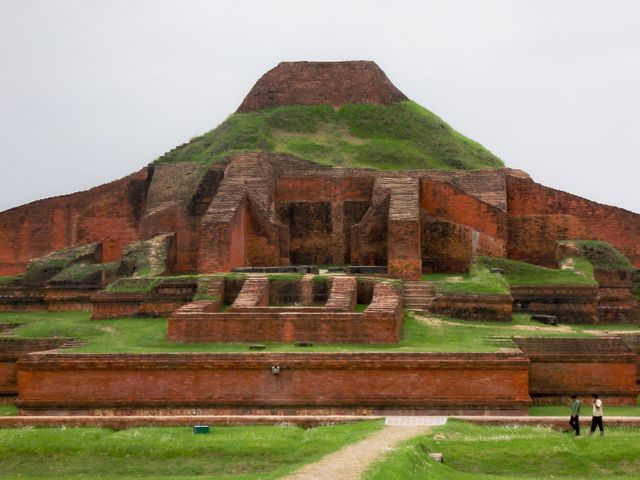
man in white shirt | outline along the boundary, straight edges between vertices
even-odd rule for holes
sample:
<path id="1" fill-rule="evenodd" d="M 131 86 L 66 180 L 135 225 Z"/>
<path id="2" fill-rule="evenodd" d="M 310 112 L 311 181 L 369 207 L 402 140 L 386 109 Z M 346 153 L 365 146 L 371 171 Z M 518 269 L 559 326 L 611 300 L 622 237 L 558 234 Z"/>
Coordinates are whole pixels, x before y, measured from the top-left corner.
<path id="1" fill-rule="evenodd" d="M 592 420 L 591 427 L 589 435 L 592 435 L 597 427 L 599 428 L 601 436 L 604 436 L 603 417 L 603 402 L 599 398 L 597 394 L 592 395 L 593 399 Z"/>

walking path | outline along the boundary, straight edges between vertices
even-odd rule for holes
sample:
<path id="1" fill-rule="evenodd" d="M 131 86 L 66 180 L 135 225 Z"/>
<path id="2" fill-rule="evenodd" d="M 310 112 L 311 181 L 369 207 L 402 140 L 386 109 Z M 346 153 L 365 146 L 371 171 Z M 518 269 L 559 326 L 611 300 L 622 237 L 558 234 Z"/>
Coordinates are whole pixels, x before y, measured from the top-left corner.
<path id="1" fill-rule="evenodd" d="M 324 457 L 317 462 L 305 466 L 296 472 L 284 478 L 284 480 L 359 480 L 369 465 L 381 458 L 402 442 L 418 435 L 426 433 L 431 427 L 427 425 L 399 426 L 392 426 L 386 425 L 383 429 L 356 443 L 348 445 L 341 449 Z"/>

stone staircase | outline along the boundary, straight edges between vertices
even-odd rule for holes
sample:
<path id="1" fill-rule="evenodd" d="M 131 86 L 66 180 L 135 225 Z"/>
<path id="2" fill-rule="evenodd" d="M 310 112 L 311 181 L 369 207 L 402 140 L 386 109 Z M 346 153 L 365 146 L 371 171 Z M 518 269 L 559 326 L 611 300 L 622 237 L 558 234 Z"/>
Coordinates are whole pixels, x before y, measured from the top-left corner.
<path id="1" fill-rule="evenodd" d="M 430 308 L 435 298 L 434 286 L 432 282 L 414 281 L 404 281 L 403 294 L 404 308 L 408 309 L 417 310 L 429 311 Z"/>

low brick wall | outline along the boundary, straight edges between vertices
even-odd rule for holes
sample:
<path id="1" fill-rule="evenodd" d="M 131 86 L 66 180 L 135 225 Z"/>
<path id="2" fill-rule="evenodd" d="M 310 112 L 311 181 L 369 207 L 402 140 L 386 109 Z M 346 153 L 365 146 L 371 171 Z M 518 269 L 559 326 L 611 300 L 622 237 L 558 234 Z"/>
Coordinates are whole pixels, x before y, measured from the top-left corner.
<path id="1" fill-rule="evenodd" d="M 581 338 L 535 338 L 515 337 L 514 340 L 531 363 L 529 373 L 529 391 L 534 403 L 539 405 L 556 404 L 568 404 L 571 395 L 575 394 L 587 401 L 593 393 L 598 394 L 607 405 L 636 405 L 637 397 L 640 392 L 636 383 L 638 358 L 637 353 L 629 348 L 619 337 Z"/>
<path id="2" fill-rule="evenodd" d="M 0 288 L 0 312 L 22 312 L 45 311 L 91 311 L 91 304 L 90 297 L 100 288 L 93 286 L 77 286 L 72 288 L 60 287 L 26 287 Z"/>
<path id="3" fill-rule="evenodd" d="M 17 287 L 0 287 L 0 312 L 18 312 L 47 311 L 47 305 L 44 299 L 44 289 Z"/>
<path id="4" fill-rule="evenodd" d="M 47 287 L 44 292 L 44 300 L 47 305 L 47 311 L 91 311 L 91 298 L 99 288 L 95 287 L 58 288 L 53 288 Z"/>
<path id="5" fill-rule="evenodd" d="M 384 282 L 378 283 L 375 287 L 372 301 L 363 313 L 340 311 L 354 308 L 356 295 L 355 291 L 356 283 L 353 278 L 345 278 L 343 282 L 333 280 L 331 293 L 325 307 L 264 307 L 268 293 L 268 287 L 252 290 L 251 296 L 248 288 L 226 312 L 217 312 L 218 304 L 212 305 L 205 302 L 196 302 L 186 305 L 170 315 L 168 325 L 168 339 L 177 342 L 253 342 L 268 341 L 291 342 L 300 341 L 326 343 L 353 343 L 380 344 L 397 343 L 400 339 L 402 327 L 402 297 L 397 286 Z M 349 285 L 347 289 L 338 288 L 341 282 Z"/>
<path id="6" fill-rule="evenodd" d="M 310 353 L 306 354 L 246 353 L 242 354 L 148 354 L 144 355 L 102 354 L 31 354 L 21 357 L 18 365 L 19 397 L 16 403 L 22 414 L 110 413 L 118 414 L 188 410 L 204 414 L 253 413 L 331 413 L 426 412 L 433 410 L 480 412 L 490 411 L 523 412 L 531 403 L 528 393 L 528 360 L 519 354 Z M 279 374 L 272 373 L 273 366 L 279 366 Z"/>
<path id="7" fill-rule="evenodd" d="M 509 322 L 512 320 L 513 301 L 511 296 L 507 295 L 458 295 L 438 294 L 435 298 L 429 309 L 433 313 L 464 319 Z"/>
<path id="8" fill-rule="evenodd" d="M 48 350 L 59 348 L 71 340 L 69 339 L 26 339 L 6 338 L 0 337 L 0 396 L 5 395 L 17 395 L 18 391 L 16 371 L 16 363 L 19 357 L 24 353 Z"/>
<path id="9" fill-rule="evenodd" d="M 271 312 L 259 313 L 251 309 L 247 312 L 234 312 L 214 313 L 204 311 L 204 307 L 198 311 L 191 308 L 187 311 L 180 309 L 169 316 L 168 333 L 168 340 L 179 342 L 257 342 L 266 341 L 289 342 L 302 341 L 324 343 L 351 343 L 380 344 L 397 343 L 400 338 L 402 319 L 392 315 L 376 315 L 336 312 L 309 312 L 299 308 L 292 311 L 276 308 Z"/>
<path id="10" fill-rule="evenodd" d="M 161 316 L 168 315 L 192 300 L 192 296 L 178 297 L 180 296 L 165 296 L 152 293 L 111 293 L 101 292 L 91 297 L 91 319 L 103 319 L 136 316 Z"/>
<path id="11" fill-rule="evenodd" d="M 598 323 L 598 286 L 556 286 L 544 285 L 542 286 L 511 286 L 511 294 L 514 301 L 513 312 L 523 312 L 535 314 L 555 315 L 563 323 Z"/>

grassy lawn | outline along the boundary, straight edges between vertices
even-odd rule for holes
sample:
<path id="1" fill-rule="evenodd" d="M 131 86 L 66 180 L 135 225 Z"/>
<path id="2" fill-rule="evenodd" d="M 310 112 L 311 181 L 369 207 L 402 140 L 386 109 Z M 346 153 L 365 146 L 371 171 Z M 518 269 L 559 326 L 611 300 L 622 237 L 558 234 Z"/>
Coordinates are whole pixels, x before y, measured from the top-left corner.
<path id="1" fill-rule="evenodd" d="M 519 336 L 592 336 L 595 330 L 605 330 L 609 332 L 638 330 L 638 325 L 572 326 L 548 327 L 530 320 L 530 315 L 515 314 L 513 323 L 465 321 L 430 315 L 422 317 L 406 313 L 401 343 L 394 345 L 318 344 L 311 347 L 297 347 L 292 344 L 264 342 L 268 351 L 288 352 L 383 351 L 414 352 L 426 351 L 439 352 L 494 352 L 505 346 L 495 342 L 492 337 Z M 0 323 L 23 323 L 24 325 L 7 333 L 20 338 L 71 337 L 87 342 L 68 351 L 102 353 L 199 352 L 248 352 L 249 343 L 217 344 L 187 344 L 173 343 L 166 340 L 167 318 L 126 318 L 110 320 L 91 320 L 87 312 L 38 312 L 34 313 L 0 313 Z"/>
<path id="2" fill-rule="evenodd" d="M 336 110 L 331 106 L 283 106 L 254 112 L 233 114 L 215 129 L 191 140 L 187 145 L 176 149 L 159 158 L 157 162 L 199 162 L 206 164 L 217 161 L 234 152 L 258 150 L 289 154 L 321 164 L 348 167 L 371 167 L 379 169 L 463 169 L 496 168 L 503 166 L 503 162 L 485 148 L 455 131 L 441 119 L 411 100 L 387 105 L 350 104 Z"/>
<path id="3" fill-rule="evenodd" d="M 427 435 L 413 439 L 394 451 L 381 461 L 373 465 L 362 478 L 366 480 L 405 480 L 429 478 L 442 480 L 537 479 L 637 479 L 640 471 L 640 429 L 622 428 L 608 428 L 604 438 L 584 436 L 577 438 L 572 435 L 548 428 L 505 426 L 494 427 L 473 425 L 451 419 L 446 426 L 435 428 Z M 444 464 L 427 459 L 428 452 L 441 452 L 444 456 Z"/>
<path id="4" fill-rule="evenodd" d="M 0 416 L 13 416 L 18 414 L 18 410 L 17 409 L 14 405 L 10 404 L 0 404 Z"/>
<path id="5" fill-rule="evenodd" d="M 135 428 L 118 431 L 100 428 L 66 428 L 0 429 L 0 478 L 47 478 L 118 479 L 143 477 L 156 479 L 183 478 L 232 479 L 241 480 L 278 478 L 349 443 L 358 441 L 382 427 L 382 421 L 366 421 L 356 423 L 304 429 L 290 426 L 213 427 L 210 434 L 194 435 L 189 427 L 153 428 Z"/>

